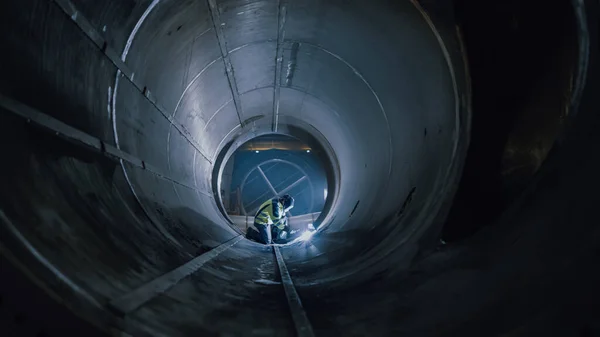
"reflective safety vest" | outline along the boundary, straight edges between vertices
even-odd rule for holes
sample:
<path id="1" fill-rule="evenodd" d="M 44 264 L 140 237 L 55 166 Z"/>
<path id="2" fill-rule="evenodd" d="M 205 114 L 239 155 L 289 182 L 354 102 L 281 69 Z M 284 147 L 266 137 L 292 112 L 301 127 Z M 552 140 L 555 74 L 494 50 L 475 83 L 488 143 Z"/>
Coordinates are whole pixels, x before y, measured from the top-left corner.
<path id="1" fill-rule="evenodd" d="M 284 211 L 283 204 L 276 199 L 272 199 L 265 202 L 260 206 L 258 211 L 255 217 L 255 223 L 264 225 L 271 224 L 275 224 L 278 228 L 283 229 L 284 227 L 284 223 L 279 221 L 284 217 Z"/>

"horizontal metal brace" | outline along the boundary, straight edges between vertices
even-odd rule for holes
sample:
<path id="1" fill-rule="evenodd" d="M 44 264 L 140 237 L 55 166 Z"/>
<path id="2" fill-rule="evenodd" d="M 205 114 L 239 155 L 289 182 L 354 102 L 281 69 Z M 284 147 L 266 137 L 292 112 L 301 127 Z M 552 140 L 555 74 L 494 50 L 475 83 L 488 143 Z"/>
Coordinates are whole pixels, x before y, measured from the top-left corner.
<path id="1" fill-rule="evenodd" d="M 108 144 L 97 138 L 71 126 L 33 108 L 0 93 L 0 107 L 22 118 L 29 123 L 34 123 L 48 130 L 56 136 L 64 139 L 78 146 L 91 151 L 96 151 L 110 159 L 117 161 L 121 160 L 141 169 L 145 170 L 160 178 L 209 196 L 210 194 L 195 187 L 178 181 L 170 177 L 160 173 L 152 165 L 133 155 L 116 148 L 115 146 Z"/>
<path id="2" fill-rule="evenodd" d="M 240 241 L 243 237 L 240 235 L 195 258 L 181 266 L 153 280 L 129 293 L 109 302 L 109 307 L 118 313 L 124 315 L 132 312 L 157 296 L 167 291 L 183 279 L 198 271 L 201 267 Z"/>

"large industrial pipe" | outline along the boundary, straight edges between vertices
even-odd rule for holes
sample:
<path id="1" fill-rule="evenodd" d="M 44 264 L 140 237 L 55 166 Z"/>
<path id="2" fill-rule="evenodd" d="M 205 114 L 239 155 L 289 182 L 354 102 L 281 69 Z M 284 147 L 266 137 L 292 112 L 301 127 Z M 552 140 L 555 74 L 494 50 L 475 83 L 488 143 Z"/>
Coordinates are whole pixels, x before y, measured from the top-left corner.
<path id="1" fill-rule="evenodd" d="M 597 3 L 590 1 L 560 1 L 548 7 L 549 16 L 565 24 L 564 36 L 548 54 L 550 58 L 568 45 L 573 51 L 564 63 L 569 75 L 550 78 L 570 90 L 563 105 L 570 110 L 564 128 L 550 136 L 548 152 L 558 134 L 560 140 L 533 178 L 501 208 L 510 210 L 494 225 L 451 247 L 437 246 L 458 185 L 468 149 L 471 124 L 471 72 L 490 66 L 489 59 L 470 64 L 467 55 L 480 46 L 464 41 L 462 29 L 469 29 L 469 3 L 444 1 L 200 0 L 19 0 L 0 3 L 2 57 L 0 87 L 4 187 L 0 199 L 0 245 L 5 276 L 1 304 L 30 315 L 46 334 L 64 333 L 71 325 L 45 320 L 49 306 L 29 307 L 18 299 L 36 290 L 36 301 L 59 302 L 60 321 L 85 322 L 86 333 L 175 336 L 293 335 L 295 331 L 272 249 L 243 239 L 222 208 L 219 185 L 224 165 L 235 150 L 252 138 L 271 133 L 290 135 L 310 145 L 326 166 L 329 194 L 313 240 L 280 249 L 315 335 L 528 336 L 544 333 L 595 331 L 587 299 L 598 299 L 597 288 L 598 220 L 587 218 L 598 195 L 576 197 L 584 185 L 598 187 L 597 135 L 588 131 L 598 122 L 597 67 Z M 135 291 L 192 262 L 201 266 L 153 296 Z M 534 6 L 515 8 L 507 5 L 490 17 L 525 21 Z M 535 28 L 525 27 L 510 34 L 518 35 Z M 552 27 L 547 19 L 539 27 Z"/>

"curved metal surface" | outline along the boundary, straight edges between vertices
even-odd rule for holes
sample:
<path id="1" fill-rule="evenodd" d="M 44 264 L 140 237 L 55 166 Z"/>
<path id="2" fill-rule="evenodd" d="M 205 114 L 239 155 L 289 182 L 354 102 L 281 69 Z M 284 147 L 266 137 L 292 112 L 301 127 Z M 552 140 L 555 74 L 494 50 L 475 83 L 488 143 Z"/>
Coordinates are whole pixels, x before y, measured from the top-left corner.
<path id="1" fill-rule="evenodd" d="M 509 213 L 500 226 L 490 227 L 457 247 L 434 247 L 458 184 L 470 137 L 470 81 L 455 18 L 447 10 L 432 16 L 427 9 L 444 2 L 296 0 L 292 1 L 190 0 L 143 0 L 71 1 L 75 20 L 53 1 L 25 0 L 0 3 L 5 76 L 0 81 L 1 92 L 34 108 L 134 158 L 143 158 L 141 168 L 123 161 L 117 164 L 1 112 L 1 144 L 9 161 L 0 168 L 6 184 L 0 203 L 2 221 L 11 234 L 0 238 L 2 244 L 53 296 L 107 333 L 141 335 L 247 335 L 292 336 L 296 333 L 276 264 L 285 258 L 285 284 L 298 310 L 300 301 L 306 313 L 298 326 L 312 325 L 315 335 L 354 335 L 463 336 L 502 335 L 529 336 L 552 331 L 538 321 L 551 321 L 563 335 L 577 335 L 579 327 L 592 321 L 582 310 L 580 318 L 566 311 L 598 291 L 597 256 L 598 230 L 587 218 L 599 196 L 576 198 L 584 186 L 598 186 L 597 135 L 593 128 L 597 120 L 597 20 L 584 14 L 597 11 L 598 2 L 573 0 L 580 43 L 572 106 L 578 122 L 554 156 L 556 181 L 540 172 L 541 193 L 519 212 Z M 212 250 L 239 235 L 221 213 L 214 184 L 221 172 L 220 160 L 251 137 L 273 132 L 275 126 L 281 134 L 293 134 L 293 126 L 319 138 L 333 167 L 329 173 L 335 180 L 323 215 L 326 225 L 310 240 L 277 249 L 277 261 L 271 249 L 242 239 L 228 250 Z M 101 318 L 96 313 L 100 304 L 114 301 L 211 251 L 222 253 L 162 292 L 124 318 L 106 310 Z M 111 62 L 111 52 L 116 50 L 121 62 Z M 552 3 L 557 13 L 569 11 Z M 107 96 L 112 116 L 107 118 Z"/>
<path id="2" fill-rule="evenodd" d="M 163 235 L 176 244 L 179 245 L 181 244 L 165 229 L 163 225 L 156 221 L 150 215 L 135 189 L 134 185 L 132 183 L 126 168 L 122 160 L 121 159 L 120 164 L 123 174 L 132 193 L 139 204 L 149 218 L 155 225 Z M 111 114 L 113 133 L 116 148 L 120 150 L 120 144 L 117 130 L 116 105 L 117 96 L 120 78 L 122 77 L 121 70 L 117 70 L 115 77 L 114 88 L 111 98 L 111 103 L 110 105 L 112 108 Z M 125 62 L 132 43 L 139 29 L 147 17 L 159 2 L 161 0 L 153 0 L 152 2 L 144 12 L 136 24 L 128 38 L 127 43 L 123 50 L 121 57 L 121 61 Z M 109 93 L 111 89 L 109 86 Z"/>
<path id="3" fill-rule="evenodd" d="M 277 1 L 142 1 L 131 10 L 140 17 L 124 17 L 123 21 L 105 29 L 102 24 L 105 8 L 123 8 L 111 1 L 101 4 L 72 1 L 100 32 L 107 32 L 106 41 L 124 40 L 121 60 L 132 70 L 125 82 L 119 69 L 106 69 L 118 75 L 111 84 L 112 128 L 116 147 L 148 160 L 159 173 L 167 173 L 186 186 L 195 186 L 195 192 L 169 182 L 160 182 L 140 171 L 123 166 L 123 174 L 141 208 L 165 235 L 170 235 L 187 254 L 228 240 L 237 235 L 224 220 L 212 195 L 213 164 L 203 153 L 213 153 L 216 160 L 224 145 L 235 141 L 249 130 L 258 134 L 269 132 L 275 127 L 285 135 L 290 118 L 299 120 L 298 127 L 307 126 L 324 138 L 335 156 L 335 187 L 338 193 L 330 193 L 330 211 L 320 217 L 329 219 L 327 230 L 342 232 L 369 226 L 377 227 L 382 218 L 369 219 L 374 210 L 377 214 L 396 208 L 400 203 L 397 196 L 410 187 L 400 181 L 435 178 L 439 169 L 446 168 L 458 158 L 444 152 L 445 144 L 459 142 L 451 133 L 461 131 L 446 123 L 455 113 L 451 87 L 444 82 L 450 73 L 438 64 L 444 57 L 437 42 L 414 8 L 408 3 L 396 9 L 396 14 L 379 18 L 395 32 L 404 31 L 412 37 L 373 34 L 379 28 L 366 18 L 357 21 L 352 16 L 374 7 L 379 13 L 385 7 L 357 4 L 350 6 L 349 16 L 327 1 L 296 1 L 283 4 Z M 422 77 L 409 83 L 402 79 L 407 68 L 372 61 L 372 55 L 397 57 L 429 67 L 435 78 Z M 426 86 L 429 93 L 439 97 L 439 107 L 398 98 L 391 88 L 394 82 L 404 88 Z M 412 131 L 422 127 L 421 123 L 448 126 L 448 132 L 425 140 Z M 422 39 L 421 48 L 432 57 L 428 59 L 404 53 L 411 44 L 410 39 Z M 340 27 L 355 35 L 355 45 L 337 43 L 336 38 L 345 39 Z M 407 146 L 411 140 L 439 151 L 419 152 Z M 147 321 L 155 308 L 136 311 L 136 320 Z M 174 269 L 173 262 L 159 267 L 145 267 L 158 274 Z M 415 172 L 404 171 L 402 161 L 414 161 Z M 126 286 L 129 291 L 150 280 L 145 277 Z M 293 60 L 294 74 L 284 73 L 281 68 Z M 117 298 L 117 292 L 103 290 L 103 296 L 109 300 Z M 356 46 L 372 46 L 370 52 L 354 53 Z M 417 170 L 424 166 L 436 167 L 429 172 Z M 434 185 L 422 188 L 424 198 Z M 59 20 L 50 9 L 49 20 Z M 252 119 L 273 113 L 273 118 Z M 404 15 L 411 17 L 409 21 L 397 20 Z M 141 94 L 136 92 L 139 83 L 143 83 Z M 319 26 L 314 34 L 304 34 Z M 244 120 L 253 120 L 246 125 L 239 125 Z M 400 43 L 391 51 L 388 45 Z M 167 259 L 160 252 L 157 260 Z M 297 43 L 294 56 L 290 48 Z M 162 110 L 174 112 L 167 117 Z M 378 177 L 368 181 L 360 177 Z M 154 250 L 161 252 L 158 241 Z M 398 133 L 391 134 L 394 124 Z M 120 51 L 120 45 L 109 46 Z M 132 259 L 143 258 L 132 253 Z M 103 286 L 95 283 L 93 290 Z"/>

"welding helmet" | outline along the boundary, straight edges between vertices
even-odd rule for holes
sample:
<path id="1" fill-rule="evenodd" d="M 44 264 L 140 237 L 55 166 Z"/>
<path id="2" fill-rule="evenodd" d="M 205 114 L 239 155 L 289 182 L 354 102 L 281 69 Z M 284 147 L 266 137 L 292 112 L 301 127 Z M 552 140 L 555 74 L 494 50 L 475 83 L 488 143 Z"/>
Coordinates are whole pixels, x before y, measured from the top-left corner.
<path id="1" fill-rule="evenodd" d="M 283 195 L 280 199 L 281 204 L 282 203 L 284 210 L 284 212 L 287 212 L 294 207 L 294 198 L 289 195 L 285 194 L 287 195 Z"/>

